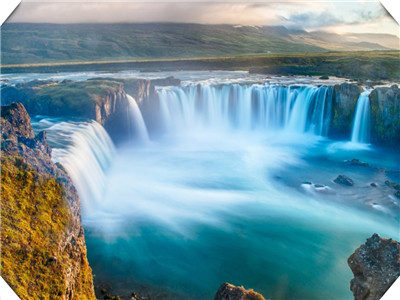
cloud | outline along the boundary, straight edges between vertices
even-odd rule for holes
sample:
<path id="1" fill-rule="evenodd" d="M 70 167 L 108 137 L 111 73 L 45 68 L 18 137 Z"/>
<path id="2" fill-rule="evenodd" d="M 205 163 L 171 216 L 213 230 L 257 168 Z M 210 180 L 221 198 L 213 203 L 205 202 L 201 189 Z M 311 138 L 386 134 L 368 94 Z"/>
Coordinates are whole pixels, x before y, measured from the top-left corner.
<path id="1" fill-rule="evenodd" d="M 334 0 L 327 2 L 279 2 L 275 1 L 259 2 L 242 2 L 238 0 L 221 0 L 215 3 L 208 0 L 201 2 L 177 0 L 158 0 L 162 2 L 149 2 L 126 0 L 120 0 L 113 2 L 109 0 L 86 0 L 82 2 L 75 0 L 56 0 L 52 1 L 46 0 L 25 0 L 6 22 L 59 23 L 128 23 L 159 22 L 191 23 L 214 24 L 284 26 L 309 30 L 334 30 L 340 26 L 351 32 L 377 32 L 381 31 L 390 32 L 398 31 L 398 26 L 392 20 L 378 2 L 346 2 Z"/>
<path id="2" fill-rule="evenodd" d="M 317 29 L 335 26 L 352 25 L 364 25 L 373 22 L 378 22 L 384 19 L 390 19 L 391 17 L 379 3 L 363 3 L 365 4 L 355 3 L 351 4 L 347 3 L 336 3 L 333 10 L 332 7 L 325 7 L 323 11 L 319 12 L 305 12 L 292 14 L 285 19 L 287 27 L 299 27 L 305 29 Z"/>
<path id="3" fill-rule="evenodd" d="M 288 18 L 285 18 L 289 27 L 295 27 L 307 29 L 314 28 L 327 27 L 343 23 L 343 21 L 336 17 L 332 14 L 327 12 L 317 14 L 313 13 L 304 13 L 292 15 Z"/>

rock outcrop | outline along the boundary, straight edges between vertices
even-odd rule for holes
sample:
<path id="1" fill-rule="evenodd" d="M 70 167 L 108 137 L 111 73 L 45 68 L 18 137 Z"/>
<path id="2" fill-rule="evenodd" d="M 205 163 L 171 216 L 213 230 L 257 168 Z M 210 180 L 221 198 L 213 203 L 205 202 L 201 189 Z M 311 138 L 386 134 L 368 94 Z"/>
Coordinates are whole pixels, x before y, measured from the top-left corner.
<path id="1" fill-rule="evenodd" d="M 386 87 L 378 87 L 369 94 L 371 111 L 371 142 L 378 143 L 396 147 L 398 149 L 400 149 L 400 89 L 395 85 L 390 88 Z"/>
<path id="2" fill-rule="evenodd" d="M 1 274 L 4 279 L 22 299 L 95 299 L 93 286 L 92 273 L 87 261 L 85 240 L 81 220 L 80 200 L 70 178 L 60 164 L 54 164 L 51 159 L 51 150 L 46 141 L 46 135 L 44 131 L 35 137 L 28 114 L 22 104 L 13 104 L 6 106 L 2 106 L 1 127 L 2 125 L 1 144 Z"/>
<path id="3" fill-rule="evenodd" d="M 353 186 L 354 184 L 353 180 L 345 175 L 338 175 L 334 180 L 335 183 L 347 186 Z"/>
<path id="4" fill-rule="evenodd" d="M 92 119 L 103 125 L 113 139 L 117 143 L 128 136 L 127 132 L 131 130 L 130 126 L 129 103 L 127 95 L 132 96 L 140 107 L 142 112 L 147 118 L 147 123 L 154 127 L 159 126 L 157 118 L 154 117 L 154 111 L 158 110 L 159 104 L 157 94 L 154 85 L 150 80 L 140 79 L 124 79 L 95 78 L 76 82 L 69 80 L 65 80 L 58 82 L 36 80 L 22 84 L 18 84 L 14 86 L 6 86 L 2 88 L 2 105 L 8 105 L 14 102 L 20 102 L 23 104 L 30 115 L 37 115 L 56 116 Z M 158 78 L 158 84 L 176 83 L 176 78 L 166 78 L 165 80 Z"/>
<path id="5" fill-rule="evenodd" d="M 332 109 L 333 107 L 329 136 L 349 139 L 351 134 L 354 115 L 357 101 L 359 96 L 362 91 L 362 88 L 355 84 L 344 83 L 339 85 L 335 85 L 333 88 Z"/>
<path id="6" fill-rule="evenodd" d="M 354 275 L 354 277 L 351 281 L 350 288 L 353 293 L 355 300 L 379 300 L 400 275 L 400 243 L 397 242 L 391 239 L 384 239 L 375 234 L 374 234 L 369 238 L 368 238 L 365 244 L 360 246 L 348 259 L 348 264 Z"/>
<path id="7" fill-rule="evenodd" d="M 238 287 L 228 283 L 223 283 L 219 288 L 214 298 L 214 300 L 265 300 L 263 296 L 260 294 L 251 290 L 247 290 L 242 287 Z"/>

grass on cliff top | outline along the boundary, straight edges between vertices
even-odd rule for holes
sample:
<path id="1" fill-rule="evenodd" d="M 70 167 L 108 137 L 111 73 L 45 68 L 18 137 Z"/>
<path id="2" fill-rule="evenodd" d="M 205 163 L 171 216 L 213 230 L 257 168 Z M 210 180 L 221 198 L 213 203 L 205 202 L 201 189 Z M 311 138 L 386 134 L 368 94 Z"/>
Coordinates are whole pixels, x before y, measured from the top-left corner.
<path id="1" fill-rule="evenodd" d="M 61 187 L 55 178 L 45 177 L 30 169 L 19 156 L 5 156 L 2 152 L 1 167 L 1 275 L 21 299 L 59 299 L 66 294 L 65 273 L 69 266 L 69 255 L 65 250 L 61 255 L 58 251 L 60 241 L 64 238 L 65 232 L 71 222 L 71 215 Z M 77 286 L 77 295 L 81 294 L 80 299 L 87 299 L 85 287 Z M 91 278 L 90 274 L 79 274 L 84 279 Z M 56 261 L 51 258 L 56 256 Z"/>
<path id="2" fill-rule="evenodd" d="M 327 59 L 333 62 L 339 60 L 347 58 L 348 59 L 360 58 L 363 59 L 375 59 L 379 58 L 396 59 L 400 59 L 400 51 L 388 50 L 384 51 L 348 51 L 326 52 L 301 52 L 295 53 L 269 54 L 225 56 L 189 57 L 152 58 L 126 59 L 100 60 L 64 61 L 40 63 L 5 64 L 1 66 L 6 72 L 8 68 L 21 68 L 55 66 L 65 66 L 78 65 L 82 66 L 94 64 L 103 65 L 118 63 L 142 63 L 157 62 L 161 63 L 165 62 L 194 61 L 205 61 L 217 63 L 220 61 L 243 62 L 247 62 L 251 60 L 259 61 L 268 60 L 274 61 L 278 64 L 290 64 L 294 60 L 301 59 L 302 65 L 306 63 L 312 64 L 318 62 L 322 59 Z"/>
<path id="3" fill-rule="evenodd" d="M 44 82 L 36 81 L 32 83 L 18 85 L 15 87 L 6 87 L 2 89 L 2 97 L 4 97 L 4 101 L 18 101 L 23 103 L 29 112 L 34 114 L 39 112 L 43 114 L 58 116 L 69 116 L 90 118 L 94 118 L 94 108 L 95 104 L 101 105 L 106 99 L 108 93 L 117 91 L 123 85 L 121 82 L 107 79 L 94 79 L 83 81 L 73 81 L 65 80 L 61 82 Z"/>
<path id="4" fill-rule="evenodd" d="M 335 52 L 255 55 L 206 57 L 149 59 L 135 60 L 137 59 L 98 61 L 62 62 L 36 64 L 2 65 L 2 73 L 47 72 L 66 72 L 93 71 L 114 71 L 129 70 L 154 71 L 199 70 L 248 70 L 252 68 L 262 69 L 267 67 L 267 73 L 287 75 L 326 75 L 353 78 L 370 79 L 379 79 L 400 80 L 400 51 L 355 51 L 353 52 Z"/>
<path id="5" fill-rule="evenodd" d="M 91 103 L 93 99 L 96 103 L 101 104 L 104 100 L 104 96 L 109 92 L 117 89 L 123 85 L 116 81 L 105 79 L 93 79 L 95 80 L 77 81 L 66 81 L 34 87 L 36 97 L 41 98 L 51 97 L 53 99 L 53 103 L 63 102 L 64 106 L 66 101 L 71 106 L 81 106 L 82 104 Z"/>

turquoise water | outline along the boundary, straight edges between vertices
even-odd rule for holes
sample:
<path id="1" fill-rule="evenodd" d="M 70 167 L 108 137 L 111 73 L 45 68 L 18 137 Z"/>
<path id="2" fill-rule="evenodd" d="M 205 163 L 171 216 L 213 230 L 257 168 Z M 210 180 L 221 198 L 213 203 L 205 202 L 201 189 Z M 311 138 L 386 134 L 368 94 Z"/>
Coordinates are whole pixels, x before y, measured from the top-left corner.
<path id="1" fill-rule="evenodd" d="M 276 84 L 228 85 L 233 82 L 255 80 L 244 73 L 226 72 L 218 75 L 205 72 L 181 74 L 187 82 L 181 86 L 157 88 L 162 102 L 154 116 L 143 115 L 143 122 L 131 124 L 137 137 L 146 137 L 142 143 L 128 142 L 115 148 L 106 132 L 99 124 L 86 120 L 36 119 L 34 126 L 36 130 L 46 129 L 55 160 L 64 164 L 75 184 L 81 199 L 89 262 L 95 276 L 95 285 L 107 284 L 113 294 L 129 295 L 132 290 L 151 299 L 212 299 L 219 286 L 226 282 L 251 288 L 263 294 L 266 299 L 296 299 L 300 300 L 333 299 L 344 300 L 353 298 L 349 288 L 352 273 L 347 265 L 347 258 L 374 233 L 399 240 L 400 204 L 392 189 L 385 185 L 385 180 L 400 182 L 400 156 L 395 152 L 372 145 L 330 140 L 322 137 L 329 130 L 330 91 L 308 78 L 275 78 Z M 341 173 L 355 180 L 353 188 L 339 185 L 333 181 Z M 151 117 L 160 121 L 159 136 L 148 130 Z M 52 74 L 80 80 L 98 74 Z M 131 111 L 133 121 L 142 118 L 140 106 Z M 354 157 L 370 165 L 363 167 L 349 164 Z"/>
<path id="2" fill-rule="evenodd" d="M 343 159 L 364 158 L 374 166 L 379 150 L 343 150 L 344 146 L 311 135 L 251 134 L 229 134 L 209 133 L 205 135 L 171 137 L 142 146 L 126 145 L 117 151 L 113 165 L 108 174 L 102 202 L 92 211 L 83 215 L 89 261 L 98 283 L 106 282 L 116 290 L 133 290 L 156 299 L 212 299 L 220 284 L 227 282 L 253 289 L 272 299 L 353 299 L 348 285 L 353 275 L 347 265 L 347 257 L 375 232 L 385 237 L 398 238 L 398 202 L 392 200 L 389 189 L 381 188 L 378 193 L 368 185 L 373 177 L 382 185 L 387 176 L 372 166 L 367 168 L 348 166 Z M 333 183 L 333 179 L 344 171 L 356 181 L 354 188 L 343 187 Z M 329 185 L 331 193 L 320 193 L 301 184 L 304 180 Z M 395 157 L 388 154 L 386 164 L 393 165 Z M 385 211 L 372 206 L 371 201 L 381 204 Z"/>

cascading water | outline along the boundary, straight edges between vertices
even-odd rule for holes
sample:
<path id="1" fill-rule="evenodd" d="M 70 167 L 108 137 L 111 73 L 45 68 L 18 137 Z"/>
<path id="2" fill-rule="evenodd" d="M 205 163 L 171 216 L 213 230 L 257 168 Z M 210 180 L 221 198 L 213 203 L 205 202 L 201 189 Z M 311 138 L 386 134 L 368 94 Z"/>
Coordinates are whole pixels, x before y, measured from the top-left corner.
<path id="1" fill-rule="evenodd" d="M 226 281 L 250 286 L 272 298 L 317 300 L 323 298 L 350 299 L 348 284 L 351 274 L 346 265 L 348 255 L 375 231 L 391 237 L 398 228 L 387 217 L 384 222 L 369 211 L 356 211 L 356 207 L 341 205 L 342 198 L 368 203 L 371 190 L 366 191 L 365 186 L 369 186 L 372 169 L 355 170 L 347 170 L 346 174 L 364 183 L 353 187 L 354 194 L 349 195 L 331 182 L 348 153 L 331 155 L 324 147 L 331 141 L 318 138 L 326 135 L 329 127 L 332 104 L 332 89 L 324 86 L 255 84 L 208 84 L 203 83 L 172 87 L 159 87 L 159 104 L 141 112 L 134 99 L 128 95 L 130 105 L 127 114 L 132 126 L 129 139 L 148 140 L 145 121 L 158 120 L 170 137 L 157 139 L 157 135 L 152 135 L 152 142 L 139 146 L 135 143 L 121 144 L 117 154 L 113 157 L 114 147 L 105 130 L 96 122 L 63 122 L 46 129 L 53 148 L 53 157 L 64 165 L 74 182 L 82 201 L 89 260 L 99 282 L 110 282 L 114 289 L 157 287 L 171 299 L 212 299 L 219 284 Z M 333 192 L 324 194 L 310 183 L 308 192 L 302 193 L 305 181 L 315 182 Z M 373 204 L 381 199 L 374 193 Z M 112 158 L 114 163 L 107 173 Z M 40 121 L 44 128 L 48 123 Z M 62 140 L 71 140 L 65 145 Z M 150 111 L 156 115 L 146 115 Z"/>
<path id="2" fill-rule="evenodd" d="M 161 114 L 166 130 L 183 130 L 197 128 L 212 128 L 212 130 L 224 129 L 249 130 L 265 130 L 284 129 L 299 132 L 311 132 L 317 135 L 326 135 L 329 127 L 331 102 L 331 92 L 329 87 L 301 86 L 279 86 L 258 84 L 246 85 L 233 84 L 227 85 L 193 85 L 159 88 L 159 95 Z"/>
<path id="3" fill-rule="evenodd" d="M 125 96 L 127 96 L 128 104 L 129 104 L 128 115 L 130 135 L 131 139 L 134 139 L 139 141 L 140 142 L 148 142 L 149 140 L 149 136 L 147 130 L 146 125 L 144 121 L 140 110 L 135 100 L 132 96 L 128 95 Z"/>
<path id="4" fill-rule="evenodd" d="M 61 122 L 46 129 L 50 134 L 48 135 L 68 140 L 69 145 L 65 148 L 53 148 L 52 152 L 53 160 L 60 163 L 64 166 L 74 183 L 80 197 L 83 208 L 85 214 L 90 214 L 94 206 L 98 205 L 101 201 L 105 184 L 106 178 L 105 172 L 110 166 L 113 156 L 115 152 L 115 148 L 109 136 L 102 126 L 95 121 L 79 123 Z"/>
<path id="5" fill-rule="evenodd" d="M 366 90 L 361 93 L 357 101 L 355 116 L 354 118 L 351 139 L 352 142 L 357 143 L 368 143 L 370 138 L 370 110 L 369 95 L 372 90 Z"/>

